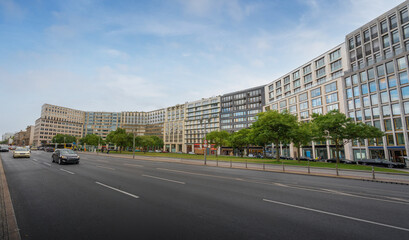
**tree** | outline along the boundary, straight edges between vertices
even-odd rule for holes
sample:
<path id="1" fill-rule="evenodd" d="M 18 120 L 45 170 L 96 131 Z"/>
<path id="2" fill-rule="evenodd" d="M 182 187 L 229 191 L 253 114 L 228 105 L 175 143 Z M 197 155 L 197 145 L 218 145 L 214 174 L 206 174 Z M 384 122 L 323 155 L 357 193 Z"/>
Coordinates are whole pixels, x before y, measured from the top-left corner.
<path id="1" fill-rule="evenodd" d="M 96 146 L 99 144 L 104 144 L 104 143 L 103 139 L 99 136 L 94 134 L 89 134 L 84 137 L 80 139 L 80 143 L 89 145 Z"/>
<path id="2" fill-rule="evenodd" d="M 209 144 L 213 144 L 217 149 L 220 147 L 228 145 L 229 132 L 228 134 L 228 132 L 223 130 L 224 131 L 215 131 L 211 132 L 206 135 L 206 140 L 210 141 L 209 142 Z M 218 156 L 218 154 L 216 150 L 216 159 Z"/>
<path id="3" fill-rule="evenodd" d="M 151 136 L 151 137 L 153 140 L 153 147 L 156 148 L 162 148 L 164 144 L 164 143 L 163 139 L 157 136 Z"/>
<path id="4" fill-rule="evenodd" d="M 349 142 L 356 139 L 361 140 L 371 138 L 381 138 L 384 134 L 382 131 L 375 127 L 366 124 L 360 123 L 355 123 L 353 119 L 346 117 L 346 115 L 335 110 L 323 115 L 313 114 L 313 122 L 316 126 L 316 130 L 314 134 L 318 140 L 331 140 L 336 148 L 336 160 L 339 165 L 339 154 L 341 147 L 342 147 Z"/>
<path id="5" fill-rule="evenodd" d="M 249 146 L 251 142 L 251 138 L 250 133 L 251 135 L 251 130 L 246 128 L 244 128 L 240 130 L 231 134 L 229 138 L 229 144 L 234 148 L 232 149 L 237 148 L 240 152 L 241 157 L 243 157 L 244 147 L 248 147 Z M 247 154 L 248 156 L 248 151 Z"/>
<path id="6" fill-rule="evenodd" d="M 121 152 L 123 148 L 127 147 L 132 146 L 133 142 L 133 136 L 131 133 L 129 134 L 126 133 L 125 129 L 119 128 L 116 129 L 116 130 L 109 133 L 107 137 L 107 142 L 110 142 L 115 144 L 119 147 L 120 151 Z"/>
<path id="7" fill-rule="evenodd" d="M 144 136 L 140 136 L 139 138 L 140 138 L 138 142 L 138 146 L 142 147 L 144 153 L 146 153 L 146 152 L 148 148 L 153 146 L 155 145 L 155 141 L 153 137 L 152 139 L 152 136 L 147 136 L 148 135 Z"/>
<path id="8" fill-rule="evenodd" d="M 256 122 L 253 123 L 251 127 L 252 131 L 252 141 L 256 144 L 265 148 L 267 144 L 274 143 L 277 148 L 276 155 L 276 160 L 279 161 L 280 153 L 278 149 L 280 142 L 287 142 L 291 139 L 290 137 L 291 129 L 296 125 L 297 121 L 297 117 L 291 114 L 286 111 L 280 113 L 277 111 L 267 111 L 267 112 L 258 113 Z M 264 153 L 265 156 L 265 150 Z"/>
<path id="9" fill-rule="evenodd" d="M 314 124 L 305 122 L 297 122 L 297 124 L 292 128 L 290 136 L 292 142 L 294 146 L 297 150 L 297 157 L 299 163 L 300 161 L 300 150 L 301 146 L 306 145 L 312 141 L 313 139 L 313 134 Z"/>
<path id="10" fill-rule="evenodd" d="M 70 135 L 62 134 L 58 134 L 54 136 L 51 141 L 53 143 L 71 143 L 76 142 L 76 137 Z"/>

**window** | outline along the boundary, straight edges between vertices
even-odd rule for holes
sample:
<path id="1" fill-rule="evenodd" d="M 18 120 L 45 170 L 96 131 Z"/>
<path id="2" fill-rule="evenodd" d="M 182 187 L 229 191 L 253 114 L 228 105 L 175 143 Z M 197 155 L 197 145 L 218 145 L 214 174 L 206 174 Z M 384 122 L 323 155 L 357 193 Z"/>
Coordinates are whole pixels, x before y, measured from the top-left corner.
<path id="1" fill-rule="evenodd" d="M 372 94 L 372 92 L 376 92 L 376 84 L 373 80 L 373 82 L 369 82 L 369 90 Z"/>
<path id="2" fill-rule="evenodd" d="M 379 89 L 382 90 L 386 89 L 387 85 L 386 79 L 384 78 L 378 80 L 379 82 Z"/>
<path id="3" fill-rule="evenodd" d="M 390 97 L 392 102 L 394 101 L 398 101 L 399 99 L 398 93 L 396 89 L 392 90 L 390 92 Z"/>
<path id="4" fill-rule="evenodd" d="M 307 83 L 312 81 L 312 74 L 307 74 L 309 75 L 304 76 L 304 83 Z"/>
<path id="5" fill-rule="evenodd" d="M 389 77 L 388 76 L 388 80 L 389 88 L 395 87 L 397 86 L 397 82 L 395 77 L 393 76 Z"/>
<path id="6" fill-rule="evenodd" d="M 293 87 L 295 88 L 300 86 L 300 80 L 295 80 L 293 83 Z"/>
<path id="7" fill-rule="evenodd" d="M 308 108 L 308 102 L 303 102 L 305 103 L 300 103 L 300 110 L 303 110 Z"/>
<path id="8" fill-rule="evenodd" d="M 350 39 L 349 39 L 348 43 L 349 41 L 349 50 L 351 50 L 355 47 L 354 43 L 354 39 L 352 38 Z"/>
<path id="9" fill-rule="evenodd" d="M 300 78 L 300 76 L 299 71 L 297 71 L 293 73 L 293 80 Z"/>
<path id="10" fill-rule="evenodd" d="M 409 102 L 404 102 L 404 112 L 405 114 L 409 114 Z"/>
<path id="11" fill-rule="evenodd" d="M 393 61 L 389 61 L 391 62 L 386 63 L 386 71 L 388 75 L 394 72 L 394 65 Z"/>
<path id="12" fill-rule="evenodd" d="M 372 38 L 376 38 L 378 35 L 378 30 L 377 25 L 375 25 L 370 28 L 371 30 L 371 34 Z"/>
<path id="13" fill-rule="evenodd" d="M 391 116 L 391 110 L 389 105 L 385 105 L 387 106 L 382 106 L 383 115 L 384 117 L 388 117 Z"/>
<path id="14" fill-rule="evenodd" d="M 354 102 L 352 100 L 348 100 L 347 104 L 348 102 L 348 110 L 353 110 L 354 108 Z"/>
<path id="15" fill-rule="evenodd" d="M 289 107 L 289 112 L 291 113 L 295 113 L 297 110 L 296 105 L 292 106 Z"/>
<path id="16" fill-rule="evenodd" d="M 348 87 L 352 86 L 351 78 L 350 77 L 346 77 L 348 78 L 345 78 L 345 82 L 347 88 Z"/>
<path id="17" fill-rule="evenodd" d="M 356 46 L 360 46 L 361 44 L 361 37 L 359 34 L 355 36 L 356 44 Z"/>
<path id="18" fill-rule="evenodd" d="M 405 9 L 400 12 L 401 22 L 403 24 L 409 21 L 409 18 L 408 11 L 409 10 Z"/>
<path id="19" fill-rule="evenodd" d="M 333 105 L 329 105 L 328 104 L 327 109 L 328 112 L 334 110 L 338 110 L 339 108 L 338 104 L 331 104 Z"/>
<path id="20" fill-rule="evenodd" d="M 370 35 L 369 30 L 365 30 L 364 33 L 364 42 L 366 42 L 370 40 Z"/>
<path id="21" fill-rule="evenodd" d="M 325 75 L 325 66 L 324 68 L 318 69 L 316 72 L 316 77 L 319 78 Z"/>
<path id="22" fill-rule="evenodd" d="M 385 20 L 381 22 L 381 32 L 382 34 L 387 32 L 388 30 L 388 28 L 386 20 Z"/>
<path id="23" fill-rule="evenodd" d="M 360 95 L 359 88 L 358 86 L 353 88 L 354 96 L 355 97 L 359 96 Z"/>
<path id="24" fill-rule="evenodd" d="M 397 60 L 398 70 L 402 70 L 406 69 L 406 64 L 405 57 L 403 57 L 398 59 Z"/>
<path id="25" fill-rule="evenodd" d="M 386 35 L 382 37 L 383 47 L 384 48 L 386 48 L 390 46 L 389 37 L 390 36 Z"/>
<path id="26" fill-rule="evenodd" d="M 305 66 L 303 69 L 303 71 L 304 75 L 305 75 L 311 72 L 311 65 L 307 65 L 309 66 Z"/>
<path id="27" fill-rule="evenodd" d="M 285 100 L 283 101 L 281 101 L 280 104 L 280 108 L 283 108 L 287 106 L 287 101 Z"/>
<path id="28" fill-rule="evenodd" d="M 366 71 L 362 72 L 360 72 L 360 75 L 361 83 L 366 82 L 368 80 Z"/>
<path id="29" fill-rule="evenodd" d="M 404 84 L 409 83 L 407 72 L 406 71 L 404 72 L 399 73 L 400 84 Z"/>
<path id="30" fill-rule="evenodd" d="M 372 108 L 372 115 L 374 119 L 380 118 L 379 117 L 379 109 L 377 106 L 376 108 Z"/>
<path id="31" fill-rule="evenodd" d="M 398 104 L 392 104 L 392 113 L 394 116 L 401 115 L 400 105 Z"/>
<path id="32" fill-rule="evenodd" d="M 397 141 L 397 145 L 405 145 L 404 136 L 403 138 L 403 133 L 397 133 L 396 136 Z"/>
<path id="33" fill-rule="evenodd" d="M 365 44 L 364 49 L 365 49 L 365 53 L 366 55 L 370 55 L 372 52 L 371 51 L 371 47 L 370 43 L 366 43 L 368 44 Z"/>
<path id="34" fill-rule="evenodd" d="M 394 139 L 393 134 L 388 134 L 386 135 L 387 141 L 387 145 L 394 145 Z"/>
<path id="35" fill-rule="evenodd" d="M 376 67 L 377 69 L 377 73 L 378 77 L 381 77 L 385 75 L 384 67 L 385 66 L 381 65 Z"/>
<path id="36" fill-rule="evenodd" d="M 409 25 L 405 25 L 403 28 L 403 34 L 404 36 L 403 35 L 404 39 L 405 39 L 409 38 Z"/>
<path id="37" fill-rule="evenodd" d="M 357 108 L 361 108 L 361 106 L 360 99 L 358 98 L 354 100 L 355 104 L 356 109 Z"/>
<path id="38" fill-rule="evenodd" d="M 370 69 L 368 69 L 368 78 L 369 80 L 374 79 L 375 75 L 374 77 L 374 69 L 372 68 Z"/>
<path id="39" fill-rule="evenodd" d="M 312 98 L 318 96 L 322 95 L 321 94 L 321 88 L 318 88 L 311 90 L 311 96 Z"/>
<path id="40" fill-rule="evenodd" d="M 288 84 L 290 81 L 290 77 L 288 76 L 284 78 L 284 84 Z"/>
<path id="41" fill-rule="evenodd" d="M 392 44 L 395 44 L 399 42 L 400 40 L 398 31 L 394 31 L 393 33 L 392 31 Z"/>
<path id="42" fill-rule="evenodd" d="M 376 94 L 372 95 L 371 96 L 371 101 L 372 105 L 377 105 L 378 103 L 378 95 Z"/>
<path id="43" fill-rule="evenodd" d="M 366 84 L 362 84 L 364 85 L 361 85 L 361 88 L 362 94 L 368 94 L 368 86 Z"/>
<path id="44" fill-rule="evenodd" d="M 296 97 L 293 97 L 289 99 L 289 104 L 295 104 L 296 102 Z"/>
<path id="45" fill-rule="evenodd" d="M 385 125 L 385 131 L 392 131 L 392 124 L 391 119 L 386 119 L 385 121 L 384 119 Z"/>
<path id="46" fill-rule="evenodd" d="M 276 88 L 282 87 L 281 86 L 281 81 L 277 81 L 276 84 Z"/>
<path id="47" fill-rule="evenodd" d="M 320 68 L 320 67 L 324 66 L 325 62 L 324 57 L 316 61 L 316 68 Z"/>
<path id="48" fill-rule="evenodd" d="M 312 99 L 312 107 L 321 106 L 322 104 L 322 103 L 321 99 L 322 101 L 321 96 L 320 98 L 314 99 Z"/>
<path id="49" fill-rule="evenodd" d="M 389 19 L 390 25 L 390 29 L 392 29 L 396 27 L 397 27 L 397 19 L 395 15 L 391 16 Z"/>
<path id="50" fill-rule="evenodd" d="M 405 99 L 409 98 L 409 86 L 407 87 L 405 87 L 401 88 L 402 97 Z"/>
<path id="51" fill-rule="evenodd" d="M 352 90 L 353 89 L 348 89 L 347 88 L 346 93 L 348 99 L 353 97 Z"/>
<path id="52" fill-rule="evenodd" d="M 325 92 L 327 93 L 332 92 L 337 90 L 336 82 L 334 82 L 325 86 Z"/>
<path id="53" fill-rule="evenodd" d="M 326 98 L 326 102 L 327 104 L 330 103 L 338 101 L 337 93 L 332 93 L 334 94 L 327 95 Z"/>
<path id="54" fill-rule="evenodd" d="M 388 103 L 389 101 L 389 99 L 388 92 L 383 92 L 380 94 L 381 98 L 381 103 Z"/>
<path id="55" fill-rule="evenodd" d="M 403 129 L 402 120 L 401 118 L 395 118 L 394 120 L 394 124 L 395 130 L 401 130 Z"/>
<path id="56" fill-rule="evenodd" d="M 331 53 L 330 54 L 330 60 L 331 62 L 341 57 L 340 53 L 340 49 L 339 49 Z"/>
<path id="57" fill-rule="evenodd" d="M 341 60 L 337 60 L 339 61 L 336 61 L 332 63 L 331 64 L 331 72 L 335 71 L 341 68 L 342 67 L 342 63 Z"/>
<path id="58" fill-rule="evenodd" d="M 302 101 L 304 101 L 308 99 L 308 97 L 307 93 L 304 93 L 299 95 L 299 99 L 300 103 Z"/>
<path id="59" fill-rule="evenodd" d="M 317 109 L 313 109 L 312 112 L 313 113 L 318 114 L 322 114 L 323 113 L 322 108 L 315 108 Z"/>
<path id="60" fill-rule="evenodd" d="M 369 107 L 370 105 L 369 96 L 366 96 L 362 98 L 364 106 L 365 107 Z"/>

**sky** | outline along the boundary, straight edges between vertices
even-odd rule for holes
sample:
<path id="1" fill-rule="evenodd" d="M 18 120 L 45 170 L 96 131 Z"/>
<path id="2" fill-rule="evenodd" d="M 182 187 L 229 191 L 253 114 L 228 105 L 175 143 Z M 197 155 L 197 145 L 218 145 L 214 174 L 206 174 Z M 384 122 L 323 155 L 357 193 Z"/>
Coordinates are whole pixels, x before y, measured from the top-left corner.
<path id="1" fill-rule="evenodd" d="M 29 125 L 34 125 L 41 113 L 41 106 L 46 103 L 87 111 L 150 111 L 204 98 L 267 84 L 345 41 L 346 35 L 399 4 L 402 0 L 206 0 L 120 0 L 116 1 L 106 0 L 20 0 L 0 0 L 0 134 L 24 130 Z"/>

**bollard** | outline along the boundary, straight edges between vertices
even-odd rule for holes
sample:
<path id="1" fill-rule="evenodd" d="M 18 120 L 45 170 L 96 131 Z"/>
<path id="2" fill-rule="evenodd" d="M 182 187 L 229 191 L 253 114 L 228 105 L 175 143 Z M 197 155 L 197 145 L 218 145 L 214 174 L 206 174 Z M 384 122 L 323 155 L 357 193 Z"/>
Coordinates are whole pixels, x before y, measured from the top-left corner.
<path id="1" fill-rule="evenodd" d="M 338 167 L 338 162 L 336 165 L 336 175 L 339 176 Z"/>
<path id="2" fill-rule="evenodd" d="M 310 164 L 308 160 L 308 174 L 310 174 Z"/>
<path id="3" fill-rule="evenodd" d="M 374 181 L 375 177 L 375 173 L 373 165 L 372 167 L 372 178 Z"/>
<path id="4" fill-rule="evenodd" d="M 283 164 L 282 162 L 282 167 L 284 173 L 285 171 L 284 162 Z"/>
<path id="5" fill-rule="evenodd" d="M 230 168 L 232 168 L 232 160 L 230 160 Z"/>

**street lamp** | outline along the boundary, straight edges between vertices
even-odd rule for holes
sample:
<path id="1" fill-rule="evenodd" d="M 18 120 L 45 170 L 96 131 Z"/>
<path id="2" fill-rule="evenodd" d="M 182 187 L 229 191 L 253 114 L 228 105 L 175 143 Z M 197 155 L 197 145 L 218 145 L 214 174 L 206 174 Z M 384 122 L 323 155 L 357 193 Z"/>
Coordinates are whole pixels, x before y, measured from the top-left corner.
<path id="1" fill-rule="evenodd" d="M 135 159 L 135 135 L 134 128 L 132 132 L 133 132 L 133 159 Z"/>
<path id="2" fill-rule="evenodd" d="M 209 118 L 203 119 L 203 117 L 200 121 L 201 124 L 205 123 L 204 124 L 204 143 L 205 141 L 204 145 L 205 149 L 204 154 L 204 165 L 208 164 L 207 163 L 206 157 L 207 155 L 207 142 L 206 135 L 207 133 L 206 122 L 209 123 L 210 123 L 211 118 Z"/>

